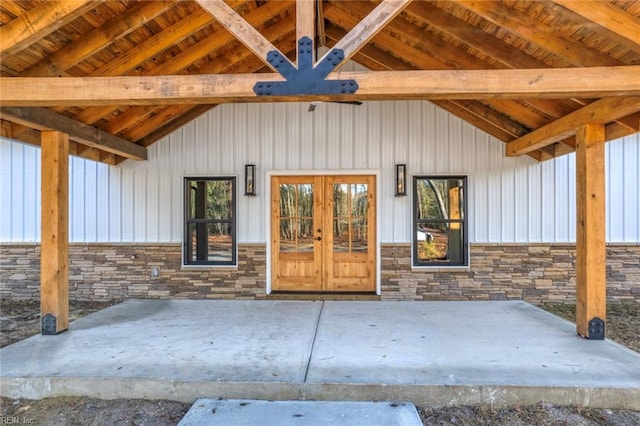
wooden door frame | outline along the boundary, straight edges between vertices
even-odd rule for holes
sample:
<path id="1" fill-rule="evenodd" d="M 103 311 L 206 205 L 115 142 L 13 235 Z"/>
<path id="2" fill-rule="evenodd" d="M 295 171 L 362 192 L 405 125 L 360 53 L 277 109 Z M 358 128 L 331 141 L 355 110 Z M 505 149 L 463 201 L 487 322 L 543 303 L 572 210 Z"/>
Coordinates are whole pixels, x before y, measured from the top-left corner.
<path id="1" fill-rule="evenodd" d="M 271 236 L 272 227 L 271 208 L 271 180 L 273 176 L 333 176 L 337 175 L 354 176 L 363 175 L 374 176 L 376 184 L 376 222 L 375 226 L 376 230 L 375 244 L 376 250 L 375 264 L 376 284 L 375 294 L 381 295 L 380 266 L 380 257 L 381 213 L 382 184 L 381 183 L 382 169 L 342 169 L 338 170 L 332 169 L 330 170 L 288 170 L 284 171 L 280 170 L 267 170 L 264 177 L 265 181 L 265 196 L 263 202 L 263 211 L 269 212 L 265 216 L 266 252 L 266 295 L 271 294 L 272 271 L 271 269 L 272 259 Z"/>

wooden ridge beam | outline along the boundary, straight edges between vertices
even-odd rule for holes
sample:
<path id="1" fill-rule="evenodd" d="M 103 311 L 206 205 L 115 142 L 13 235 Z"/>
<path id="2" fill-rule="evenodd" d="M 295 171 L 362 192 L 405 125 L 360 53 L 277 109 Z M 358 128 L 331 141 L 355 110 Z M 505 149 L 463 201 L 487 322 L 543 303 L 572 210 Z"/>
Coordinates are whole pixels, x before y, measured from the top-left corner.
<path id="1" fill-rule="evenodd" d="M 0 117 L 5 120 L 34 128 L 41 131 L 55 130 L 68 134 L 70 139 L 78 143 L 105 151 L 134 160 L 147 160 L 146 148 L 92 127 L 84 124 L 45 108 L 35 108 L 31 107 L 19 108 L 2 106 L 0 110 Z"/>
<path id="2" fill-rule="evenodd" d="M 0 28 L 0 54 L 15 54 L 22 50 L 28 46 L 47 36 L 95 6 L 96 2 L 88 0 L 67 0 L 63 1 L 47 1 L 43 2 L 34 8 L 29 10 L 23 15 L 19 16 Z"/>
<path id="3" fill-rule="evenodd" d="M 575 135 L 578 128 L 587 124 L 605 124 L 640 111 L 640 97 L 630 97 L 628 98 L 607 98 L 596 101 L 555 121 L 535 130 L 520 138 L 508 143 L 506 149 L 506 156 L 518 156 L 564 140 Z"/>
<path id="4" fill-rule="evenodd" d="M 280 52 L 275 46 L 233 9 L 222 0 L 195 0 L 199 5 L 238 39 L 244 45 L 273 70 L 277 72 L 277 68 L 266 59 L 269 52 L 275 51 L 279 53 L 283 61 L 287 61 L 289 66 L 295 68 L 286 56 Z"/>
<path id="5" fill-rule="evenodd" d="M 0 77 L 0 90 L 3 106 L 65 106 L 171 104 L 183 103 L 204 104 L 239 102 L 284 102 L 318 100 L 475 99 L 548 99 L 572 96 L 595 97 L 626 97 L 640 96 L 640 85 L 636 82 L 640 66 L 520 70 L 503 69 L 495 70 L 433 70 L 364 72 L 360 71 L 332 73 L 331 78 L 356 80 L 360 87 L 356 94 L 319 95 L 257 96 L 252 89 L 257 82 L 283 81 L 279 74 L 249 74 L 150 76 L 77 77 L 56 78 L 46 77 Z M 623 111 L 611 111 L 612 120 L 634 113 L 638 99 L 632 97 Z M 624 102 L 618 99 L 603 101 L 614 105 Z M 586 86 L 583 81 L 590 81 L 594 83 Z"/>
<path id="6" fill-rule="evenodd" d="M 361 21 L 339 41 L 335 44 L 334 48 L 342 49 L 344 53 L 344 58 L 336 69 L 338 69 L 350 59 L 379 32 L 401 12 L 413 0 L 384 0 L 368 15 Z M 331 52 L 329 51 L 316 63 L 319 63 L 327 57 Z"/>

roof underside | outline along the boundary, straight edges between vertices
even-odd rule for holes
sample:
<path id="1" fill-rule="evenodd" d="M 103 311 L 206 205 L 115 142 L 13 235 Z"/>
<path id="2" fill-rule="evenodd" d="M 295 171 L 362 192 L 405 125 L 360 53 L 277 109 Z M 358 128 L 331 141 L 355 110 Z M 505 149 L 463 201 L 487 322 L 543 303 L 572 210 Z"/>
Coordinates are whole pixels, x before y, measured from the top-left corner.
<path id="1" fill-rule="evenodd" d="M 372 71 L 530 69 L 640 66 L 640 1 L 458 1 L 413 1 L 351 58 Z M 264 63 L 195 1 L 146 1 L 112 0 L 91 2 L 82 0 L 48 1 L 1 0 L 0 21 L 5 34 L 20 34 L 2 47 L 1 77 L 62 77 L 192 75 L 271 72 Z M 432 102 L 506 143 L 514 141 L 591 104 L 599 99 L 439 99 Z M 205 104 L 151 105 L 71 106 L 48 108 L 52 113 L 72 119 L 68 123 L 83 123 L 145 148 L 216 105 Z M 246 1 L 226 0 L 228 4 L 277 48 L 295 62 L 296 49 L 296 1 Z M 363 20 L 381 2 L 375 1 L 322 1 L 314 3 L 317 19 L 316 46 L 332 47 Z M 2 135 L 29 143 L 39 144 L 39 130 L 56 127 L 47 119 L 18 117 L 2 108 Z M 72 154 L 116 165 L 126 158 L 113 144 L 106 150 L 98 143 L 88 143 L 81 137 L 72 138 Z M 631 107 L 626 115 L 606 122 L 607 141 L 637 132 L 640 125 L 640 102 L 638 108 Z M 558 137 L 556 141 L 527 153 L 540 161 L 572 152 L 576 144 L 573 137 Z"/>

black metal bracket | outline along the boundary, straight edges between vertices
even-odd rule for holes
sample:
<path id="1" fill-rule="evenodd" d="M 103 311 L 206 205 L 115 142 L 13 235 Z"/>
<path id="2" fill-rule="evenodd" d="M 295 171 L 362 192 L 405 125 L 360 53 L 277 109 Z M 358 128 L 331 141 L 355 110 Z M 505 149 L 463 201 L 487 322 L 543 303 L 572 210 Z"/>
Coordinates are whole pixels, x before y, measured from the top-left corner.
<path id="1" fill-rule="evenodd" d="M 277 51 L 270 51 L 267 55 L 267 61 L 287 80 L 283 82 L 257 82 L 253 89 L 256 95 L 261 96 L 306 95 L 329 95 L 354 94 L 358 89 L 358 84 L 354 79 L 340 80 L 326 80 L 327 76 L 344 60 L 344 51 L 340 49 L 332 49 L 326 57 L 314 68 L 313 59 L 313 42 L 310 38 L 305 36 L 298 41 L 298 67 L 296 68 Z"/>
<path id="2" fill-rule="evenodd" d="M 42 317 L 41 334 L 44 335 L 57 335 L 57 318 L 52 314 L 47 314 Z"/>
<path id="3" fill-rule="evenodd" d="M 600 317 L 595 317 L 589 321 L 588 326 L 588 340 L 605 340 L 605 327 L 606 329 L 605 323 Z"/>

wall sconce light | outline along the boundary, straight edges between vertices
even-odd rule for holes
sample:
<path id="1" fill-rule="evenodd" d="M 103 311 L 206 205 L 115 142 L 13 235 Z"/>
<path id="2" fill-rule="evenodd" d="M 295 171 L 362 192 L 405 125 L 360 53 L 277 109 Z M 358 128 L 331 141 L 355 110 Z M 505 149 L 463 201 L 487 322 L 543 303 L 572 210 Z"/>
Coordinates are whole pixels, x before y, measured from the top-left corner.
<path id="1" fill-rule="evenodd" d="M 244 196 L 256 196 L 255 182 L 256 164 L 245 164 L 245 189 Z"/>
<path id="2" fill-rule="evenodd" d="M 396 164 L 395 175 L 395 196 L 406 196 L 406 164 Z"/>

